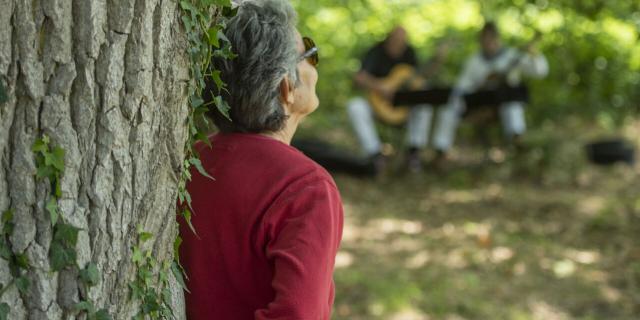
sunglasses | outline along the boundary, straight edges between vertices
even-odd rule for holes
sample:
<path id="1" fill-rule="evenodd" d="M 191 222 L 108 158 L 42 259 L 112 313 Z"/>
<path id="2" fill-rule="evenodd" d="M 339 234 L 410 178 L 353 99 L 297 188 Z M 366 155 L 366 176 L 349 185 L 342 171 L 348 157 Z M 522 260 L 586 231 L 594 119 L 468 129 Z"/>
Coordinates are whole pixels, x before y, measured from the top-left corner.
<path id="1" fill-rule="evenodd" d="M 300 56 L 299 61 L 305 60 L 306 59 L 311 65 L 315 67 L 319 63 L 318 48 L 311 38 L 307 37 L 303 37 L 303 41 L 305 49 L 305 52 Z"/>

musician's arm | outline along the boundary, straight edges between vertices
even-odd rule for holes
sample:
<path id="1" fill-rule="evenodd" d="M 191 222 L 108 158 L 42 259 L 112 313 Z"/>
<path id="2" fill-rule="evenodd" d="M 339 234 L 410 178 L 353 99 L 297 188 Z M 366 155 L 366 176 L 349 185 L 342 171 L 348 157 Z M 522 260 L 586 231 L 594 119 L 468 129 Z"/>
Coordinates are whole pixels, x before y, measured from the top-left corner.
<path id="1" fill-rule="evenodd" d="M 548 62 L 544 55 L 537 53 L 527 53 L 523 58 L 520 63 L 520 68 L 524 75 L 536 78 L 542 78 L 548 75 L 549 69 Z"/>
<path id="2" fill-rule="evenodd" d="M 392 89 L 388 87 L 378 78 L 372 75 L 368 72 L 366 70 L 362 69 L 355 74 L 354 79 L 355 84 L 360 88 L 366 91 L 375 91 L 385 96 L 392 95 Z"/>
<path id="3" fill-rule="evenodd" d="M 478 65 L 476 57 L 473 56 L 466 61 L 462 72 L 459 76 L 456 82 L 452 95 L 457 96 L 461 96 L 472 91 L 478 85 L 475 75 L 479 66 Z"/>

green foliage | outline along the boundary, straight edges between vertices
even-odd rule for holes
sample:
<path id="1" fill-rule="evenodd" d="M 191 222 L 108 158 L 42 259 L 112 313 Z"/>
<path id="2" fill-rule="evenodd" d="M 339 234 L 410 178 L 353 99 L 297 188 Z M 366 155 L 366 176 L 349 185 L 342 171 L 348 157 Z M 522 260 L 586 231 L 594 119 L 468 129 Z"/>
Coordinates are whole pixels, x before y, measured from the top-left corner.
<path id="1" fill-rule="evenodd" d="M 10 308 L 8 304 L 6 303 L 1 303 L 0 306 L 0 320 L 6 320 L 8 319 L 8 315 L 10 311 Z"/>
<path id="2" fill-rule="evenodd" d="M 61 188 L 61 178 L 64 173 L 64 158 L 65 154 L 64 149 L 58 146 L 50 147 L 50 138 L 45 134 L 41 139 L 37 139 L 32 146 L 32 150 L 36 156 L 37 178 L 42 179 L 47 179 L 50 183 L 52 191 L 52 195 L 46 203 L 45 208 L 49 213 L 49 215 L 52 226 L 56 225 L 59 216 L 57 200 L 62 195 Z"/>
<path id="3" fill-rule="evenodd" d="M 132 248 L 132 261 L 137 266 L 136 279 L 129 284 L 131 298 L 141 302 L 140 310 L 134 319 L 144 319 L 148 317 L 152 319 L 169 319 L 174 318 L 173 311 L 171 308 L 171 294 L 169 290 L 169 270 L 172 264 L 168 262 L 161 265 L 152 254 L 152 250 L 144 250 L 141 248 L 146 242 L 152 238 L 152 234 L 142 231 L 139 227 L 138 234 L 138 245 Z"/>
<path id="4" fill-rule="evenodd" d="M 321 58 L 317 91 L 322 105 L 310 120 L 321 125 L 333 125 L 346 122 L 346 104 L 349 98 L 357 93 L 353 88 L 351 79 L 359 67 L 359 59 L 371 45 L 383 39 L 388 31 L 397 23 L 407 27 L 410 41 L 416 48 L 420 61 L 426 61 L 441 38 L 452 37 L 457 40 L 449 54 L 443 70 L 436 76 L 435 82 L 444 85 L 453 84 L 467 56 L 478 50 L 477 32 L 486 18 L 498 21 L 506 45 L 518 47 L 533 37 L 534 30 L 540 30 L 543 34 L 539 47 L 549 61 L 551 74 L 543 80 L 528 80 L 532 90 L 532 102 L 527 111 L 532 126 L 537 126 L 548 120 L 561 121 L 569 115 L 577 115 L 586 120 L 595 120 L 616 128 L 627 116 L 639 114 L 640 84 L 640 2 L 630 0 L 613 2 L 604 0 L 582 1 L 569 0 L 555 1 L 531 1 L 509 0 L 484 1 L 466 0 L 441 0 L 417 2 L 410 0 L 391 1 L 373 0 L 335 0 L 303 1 L 294 2 L 300 17 L 299 28 L 302 34 L 311 36 L 319 46 Z"/>
<path id="5" fill-rule="evenodd" d="M 59 271 L 66 267 L 72 267 L 76 266 L 76 251 L 75 249 L 77 241 L 79 229 L 71 225 L 63 223 L 60 223 L 55 226 L 54 236 L 50 250 L 50 259 L 53 272 L 54 271 Z"/>

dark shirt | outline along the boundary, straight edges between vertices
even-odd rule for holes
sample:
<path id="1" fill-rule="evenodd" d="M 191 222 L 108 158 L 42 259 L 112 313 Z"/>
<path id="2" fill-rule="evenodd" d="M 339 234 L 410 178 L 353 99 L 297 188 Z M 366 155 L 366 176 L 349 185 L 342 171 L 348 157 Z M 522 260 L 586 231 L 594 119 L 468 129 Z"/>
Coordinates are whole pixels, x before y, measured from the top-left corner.
<path id="1" fill-rule="evenodd" d="M 361 70 L 363 70 L 374 76 L 379 78 L 386 77 L 395 66 L 399 64 L 408 64 L 412 66 L 417 66 L 417 61 L 414 49 L 409 45 L 403 54 L 403 55 L 398 58 L 391 58 L 386 52 L 384 48 L 384 41 L 376 45 L 368 51 L 362 60 Z"/>

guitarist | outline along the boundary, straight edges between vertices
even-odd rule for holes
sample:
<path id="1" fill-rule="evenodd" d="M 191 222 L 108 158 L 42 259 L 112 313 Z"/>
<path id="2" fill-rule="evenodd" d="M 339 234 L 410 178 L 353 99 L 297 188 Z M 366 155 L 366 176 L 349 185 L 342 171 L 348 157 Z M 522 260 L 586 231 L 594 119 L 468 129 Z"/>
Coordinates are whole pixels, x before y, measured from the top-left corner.
<path id="1" fill-rule="evenodd" d="M 548 72 L 548 63 L 545 57 L 537 51 L 533 43 L 529 44 L 523 52 L 515 49 L 504 47 L 501 42 L 497 26 L 492 22 L 487 22 L 482 29 L 479 36 L 481 51 L 468 58 L 453 90 L 447 106 L 439 113 L 434 135 L 434 145 L 437 151 L 436 164 L 440 164 L 448 158 L 448 152 L 453 143 L 457 126 L 461 116 L 466 108 L 463 96 L 486 87 L 508 84 L 514 86 L 520 83 L 521 75 L 537 78 L 545 77 Z M 524 102 L 510 101 L 501 104 L 498 109 L 506 138 L 515 143 L 526 130 L 524 114 Z M 496 81 L 505 83 L 492 83 Z"/>
<path id="2" fill-rule="evenodd" d="M 354 75 L 354 81 L 357 87 L 367 92 L 376 92 L 389 100 L 394 96 L 394 89 L 385 84 L 382 80 L 388 75 L 395 66 L 402 64 L 417 66 L 417 61 L 414 49 L 408 44 L 406 30 L 398 25 L 388 35 L 385 40 L 377 44 L 368 51 L 361 62 L 361 69 Z M 350 100 L 348 104 L 348 113 L 360 143 L 372 162 L 377 175 L 383 170 L 386 164 L 385 158 L 381 152 L 381 142 L 374 123 L 374 116 L 370 103 L 361 96 Z M 418 151 L 427 145 L 427 137 L 431 120 L 432 110 L 431 106 L 425 104 L 411 108 L 407 123 L 407 161 L 408 169 L 415 172 L 421 170 L 421 164 Z"/>

